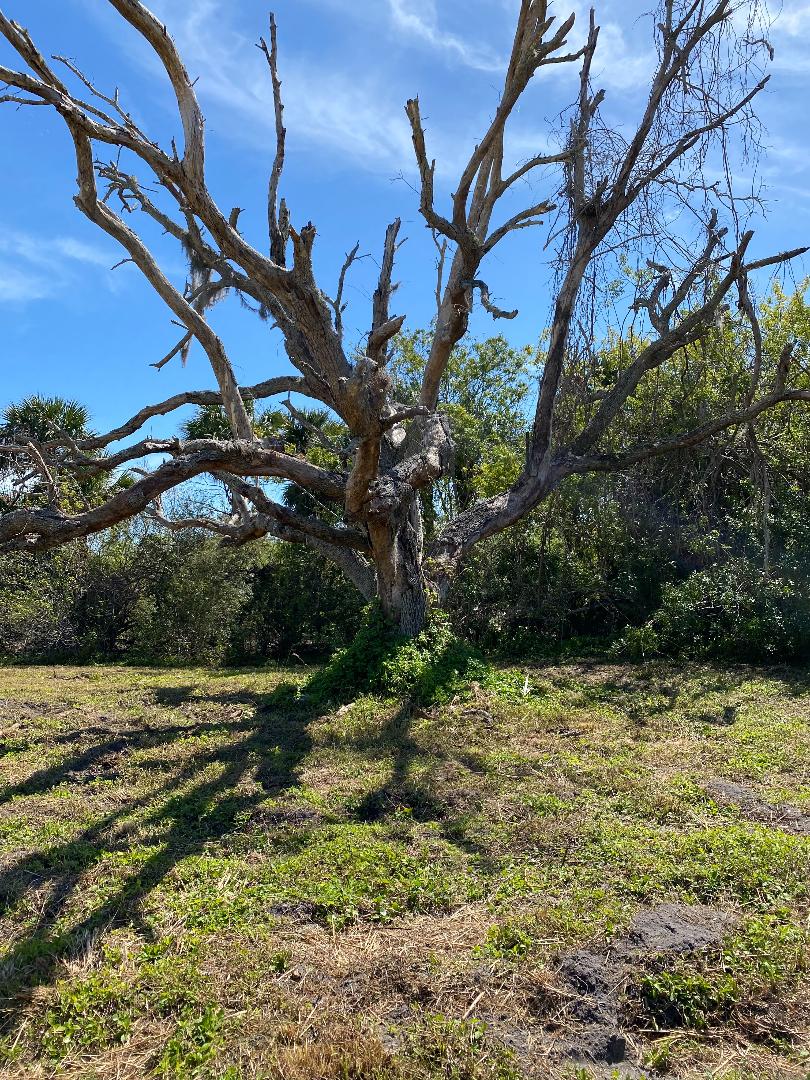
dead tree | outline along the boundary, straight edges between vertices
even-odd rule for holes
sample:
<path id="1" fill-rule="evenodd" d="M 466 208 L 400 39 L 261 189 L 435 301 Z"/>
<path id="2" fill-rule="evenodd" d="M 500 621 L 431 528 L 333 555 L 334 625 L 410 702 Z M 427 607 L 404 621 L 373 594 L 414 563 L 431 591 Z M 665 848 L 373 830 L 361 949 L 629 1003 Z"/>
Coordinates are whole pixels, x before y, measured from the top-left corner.
<path id="1" fill-rule="evenodd" d="M 768 81 L 762 70 L 772 49 L 753 25 L 757 11 L 750 0 L 663 0 L 654 23 L 657 63 L 636 130 L 629 138 L 602 121 L 604 92 L 591 84 L 600 31 L 592 14 L 584 46 L 568 47 L 575 16 L 555 20 L 547 0 L 523 0 L 498 106 L 447 201 L 438 195 L 418 98 L 406 102 L 419 176 L 419 209 L 440 251 L 438 306 L 418 404 L 400 404 L 387 367 L 392 341 L 406 317 L 391 310 L 400 221 L 387 228 L 367 338 L 359 356 L 343 345 L 343 284 L 358 249 L 348 255 L 334 300 L 318 285 L 312 265 L 316 231 L 311 222 L 295 228 L 280 192 L 285 155 L 285 132 L 274 20 L 265 52 L 275 105 L 276 154 L 269 182 L 267 254 L 252 245 L 238 228 L 239 211 L 223 212 L 207 189 L 203 116 L 191 78 L 166 27 L 138 0 L 108 0 L 155 52 L 174 91 L 183 143 L 162 149 L 136 123 L 115 92 L 106 95 L 69 60 L 44 57 L 25 28 L 0 13 L 0 30 L 21 61 L 21 71 L 0 66 L 3 102 L 50 106 L 62 118 L 76 150 L 79 211 L 117 241 L 159 295 L 184 331 L 164 362 L 198 342 L 210 361 L 218 389 L 183 393 L 143 408 L 111 432 L 80 440 L 20 441 L 0 448 L 47 479 L 56 467 L 83 475 L 110 474 L 144 458 L 156 463 L 129 486 L 81 513 L 66 513 L 57 506 L 13 508 L 0 518 L 0 550 L 42 551 L 97 532 L 147 510 L 159 517 L 161 495 L 204 473 L 221 480 L 230 496 L 230 514 L 165 524 L 207 528 L 237 543 L 265 536 L 309 545 L 337 563 L 367 598 L 375 597 L 405 635 L 419 631 L 430 603 L 441 603 L 459 563 L 473 546 L 525 517 L 571 474 L 624 470 L 645 459 L 697 444 L 723 429 L 748 426 L 761 413 L 785 401 L 810 400 L 810 391 L 791 387 L 788 349 L 772 385 L 762 385 L 761 339 L 749 294 L 749 275 L 785 263 L 805 249 L 749 260 L 752 233 L 737 226 L 746 207 L 730 188 L 706 177 L 705 163 L 724 154 L 731 129 L 746 130 L 755 120 L 753 103 Z M 453 348 L 465 335 L 475 299 L 495 318 L 514 317 L 494 304 L 483 273 L 484 260 L 517 230 L 544 225 L 557 267 L 547 346 L 522 472 L 509 490 L 472 506 L 425 543 L 419 493 L 447 471 L 453 448 L 452 430 L 439 409 L 440 388 Z M 752 323 L 749 389 L 721 414 L 678 436 L 608 454 L 604 441 L 642 379 L 702 338 L 733 296 Z M 589 394 L 581 348 L 588 347 L 586 287 L 616 251 L 626 251 L 642 270 L 633 308 L 645 325 L 627 344 L 627 363 L 608 390 Z M 239 388 L 226 349 L 206 318 L 207 308 L 226 289 L 267 313 L 281 334 L 293 373 Z M 566 65 L 578 75 L 559 148 L 507 168 L 503 149 L 506 129 L 532 77 L 549 65 Z M 246 402 L 291 393 L 314 400 L 341 419 L 349 435 L 326 468 L 276 440 L 256 436 Z M 150 420 L 189 404 L 222 406 L 231 428 L 228 439 L 142 439 L 135 434 Z M 187 254 L 193 271 L 184 291 L 176 289 L 134 226 L 140 213 L 154 220 Z M 297 511 L 271 498 L 261 480 L 292 481 L 328 510 L 321 516 Z M 584 405 L 574 432 L 558 422 L 562 402 L 576 370 Z M 671 232 L 671 207 L 688 204 L 702 220 L 702 240 Z M 548 194 L 517 202 L 530 180 Z M 112 453 L 108 446 L 137 436 Z"/>

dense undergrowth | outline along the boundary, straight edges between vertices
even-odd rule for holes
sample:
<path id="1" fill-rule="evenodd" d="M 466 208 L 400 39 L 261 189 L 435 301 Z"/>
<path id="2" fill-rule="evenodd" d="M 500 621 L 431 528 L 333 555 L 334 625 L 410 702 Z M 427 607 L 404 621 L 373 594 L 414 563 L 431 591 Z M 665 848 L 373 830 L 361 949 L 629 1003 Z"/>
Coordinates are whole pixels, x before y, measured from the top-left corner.
<path id="1" fill-rule="evenodd" d="M 307 682 L 303 691 L 308 701 L 317 706 L 349 702 L 363 694 L 373 694 L 402 699 L 415 705 L 425 705 L 443 702 L 464 691 L 472 678 L 486 678 L 494 671 L 475 650 L 456 636 L 447 615 L 439 611 L 430 612 L 426 628 L 415 638 L 408 640 L 399 636 L 377 607 L 373 605 L 366 610 L 355 639 L 339 652 Z"/>
<path id="2" fill-rule="evenodd" d="M 15 662 L 250 663 L 269 661 L 313 663 L 341 653 L 340 668 L 322 678 L 358 687 L 376 671 L 377 689 L 397 686 L 391 633 L 336 571 L 314 555 L 277 544 L 230 550 L 196 534 L 178 537 L 106 538 L 93 550 L 76 546 L 41 557 L 0 555 L 0 661 Z M 750 559 L 725 554 L 715 563 L 684 576 L 663 565 L 657 583 L 620 611 L 612 598 L 597 601 L 614 612 L 606 622 L 601 616 L 552 627 L 548 621 L 585 602 L 578 592 L 531 596 L 542 568 L 529 561 L 517 592 L 508 585 L 510 559 L 519 566 L 531 557 L 532 536 L 498 540 L 489 551 L 494 566 L 479 558 L 460 578 L 444 614 L 438 613 L 418 649 L 424 670 L 435 666 L 437 687 L 446 677 L 442 665 L 462 672 L 476 650 L 506 660 L 594 656 L 641 659 L 655 656 L 796 663 L 810 659 L 810 590 L 805 572 L 799 567 L 764 570 Z M 504 611 L 493 612 L 495 586 Z M 431 649 L 445 658 L 437 664 L 427 660 Z M 449 646 L 451 633 L 469 644 Z"/>

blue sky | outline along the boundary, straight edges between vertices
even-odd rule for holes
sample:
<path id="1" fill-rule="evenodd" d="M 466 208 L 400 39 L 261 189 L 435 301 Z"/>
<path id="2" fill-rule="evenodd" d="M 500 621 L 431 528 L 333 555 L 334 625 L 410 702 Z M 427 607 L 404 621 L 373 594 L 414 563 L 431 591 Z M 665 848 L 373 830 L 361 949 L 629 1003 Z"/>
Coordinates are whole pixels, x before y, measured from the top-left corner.
<path id="1" fill-rule="evenodd" d="M 410 327 L 427 324 L 433 311 L 434 249 L 417 213 L 412 152 L 402 103 L 418 92 L 442 191 L 447 190 L 492 112 L 510 39 L 518 0 L 276 0 L 289 155 L 282 188 L 298 225 L 311 219 L 318 227 L 317 262 L 322 288 L 332 290 L 345 252 L 359 240 L 362 252 L 378 257 L 386 224 L 401 215 L 407 242 L 399 255 L 396 312 L 407 312 Z M 159 373 L 149 366 L 163 356 L 179 337 L 166 310 L 130 266 L 109 270 L 121 255 L 73 206 L 75 167 L 66 130 L 49 110 L 0 107 L 0 342 L 0 407 L 31 393 L 72 395 L 90 406 L 96 428 L 108 428 L 147 403 L 184 389 L 213 386 L 204 356 L 195 351 L 184 369 L 176 359 Z M 152 0 L 151 6 L 166 22 L 183 50 L 207 116 L 210 187 L 225 208 L 243 206 L 240 226 L 257 246 L 264 246 L 264 208 L 267 174 L 274 150 L 269 79 L 254 41 L 267 30 L 267 0 Z M 759 106 L 768 133 L 760 173 L 767 186 L 769 217 L 757 225 L 756 253 L 810 243 L 810 45 L 810 1 L 785 0 L 771 36 L 776 49 L 773 79 Z M 104 0 L 4 0 L 3 11 L 27 26 L 44 53 L 68 55 L 105 90 L 118 85 L 122 101 L 144 128 L 164 143 L 179 131 L 171 95 L 148 49 Z M 606 89 L 605 115 L 625 126 L 642 108 L 652 62 L 649 0 L 608 0 L 595 6 L 602 31 L 594 81 Z M 536 341 L 548 317 L 548 273 L 540 231 L 518 234 L 488 263 L 487 280 L 500 306 L 520 308 L 520 318 L 509 324 L 476 318 L 475 332 L 505 331 L 517 343 Z M 553 144 L 560 112 L 574 97 L 576 72 L 566 66 L 535 80 L 516 117 L 509 153 L 517 161 Z M 288 370 L 279 337 L 232 300 L 213 313 L 243 384 Z M 372 257 L 359 264 L 349 281 L 348 336 L 359 339 L 366 329 L 376 266 Z M 153 239 L 164 267 L 181 283 L 185 272 L 182 255 L 157 236 Z M 552 6 L 559 17 L 577 9 L 580 29 L 587 23 L 587 7 L 579 2 Z M 165 433 L 176 421 L 154 421 L 151 431 Z M 8 47 L 0 47 L 2 63 L 18 67 Z"/>

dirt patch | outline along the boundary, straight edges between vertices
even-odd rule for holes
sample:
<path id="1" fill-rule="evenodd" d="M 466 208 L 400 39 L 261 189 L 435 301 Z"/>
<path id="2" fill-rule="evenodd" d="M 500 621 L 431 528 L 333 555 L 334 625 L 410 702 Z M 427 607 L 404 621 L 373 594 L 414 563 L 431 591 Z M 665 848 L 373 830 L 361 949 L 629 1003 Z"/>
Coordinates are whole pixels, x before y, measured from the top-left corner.
<path id="1" fill-rule="evenodd" d="M 119 766 L 126 755 L 124 750 L 115 749 L 102 753 L 87 760 L 83 768 L 75 770 L 65 771 L 64 778 L 65 783 L 82 785 L 91 783 L 98 780 L 119 780 L 121 775 Z"/>
<path id="2" fill-rule="evenodd" d="M 792 806 L 771 804 L 763 800 L 748 785 L 718 778 L 707 783 L 704 788 L 712 798 L 722 803 L 737 807 L 747 819 L 777 827 L 794 835 L 803 836 L 810 836 L 810 814 Z"/>
<path id="3" fill-rule="evenodd" d="M 45 716 L 66 715 L 73 711 L 71 706 L 62 702 L 34 701 L 16 698 L 0 698 L 0 718 L 3 722 L 10 721 L 27 721 Z"/>
<path id="4" fill-rule="evenodd" d="M 725 913 L 704 905 L 664 904 L 638 913 L 626 934 L 614 944 L 612 951 L 616 958 L 632 958 L 667 953 L 691 953 L 717 944 L 729 928 L 731 918 Z"/>
<path id="5" fill-rule="evenodd" d="M 732 924 L 729 916 L 715 909 L 699 905 L 664 904 L 638 913 L 627 931 L 606 948 L 599 951 L 580 950 L 564 958 L 557 971 L 562 996 L 567 999 L 563 1021 L 569 1032 L 560 1043 L 560 1057 L 628 1078 L 645 1076 L 635 1064 L 626 1061 L 628 1054 L 627 1040 L 620 1030 L 619 1018 L 624 990 L 634 966 L 639 960 L 667 953 L 685 954 L 696 952 L 717 944 Z"/>

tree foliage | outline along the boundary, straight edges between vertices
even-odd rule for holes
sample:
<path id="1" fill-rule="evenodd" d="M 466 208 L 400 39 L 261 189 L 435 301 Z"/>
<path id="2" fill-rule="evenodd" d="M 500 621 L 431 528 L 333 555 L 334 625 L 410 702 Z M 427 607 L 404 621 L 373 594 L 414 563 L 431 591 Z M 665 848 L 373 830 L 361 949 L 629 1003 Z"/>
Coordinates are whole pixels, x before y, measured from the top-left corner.
<path id="1" fill-rule="evenodd" d="M 217 389 L 188 391 L 140 409 L 112 431 L 71 440 L 60 434 L 36 440 L 15 437 L 4 448 L 48 493 L 44 504 L 15 506 L 0 518 L 0 548 L 43 552 L 147 513 L 171 529 L 206 529 L 237 543 L 266 536 L 303 545 L 331 560 L 404 634 L 418 634 L 430 604 L 446 603 L 458 574 L 480 544 L 525 521 L 543 505 L 559 505 L 572 478 L 655 468 L 654 458 L 687 454 L 702 443 L 736 445 L 741 430 L 756 444 L 755 421 L 810 397 L 792 333 L 768 353 L 754 299 L 761 273 L 788 265 L 804 247 L 754 258 L 750 225 L 757 201 L 734 187 L 735 157 L 756 157 L 758 125 L 754 104 L 768 82 L 767 17 L 759 0 L 663 0 L 648 21 L 657 54 L 646 99 L 632 103 L 632 120 L 612 121 L 596 78 L 601 52 L 594 12 L 579 45 L 572 42 L 576 16 L 557 19 L 547 0 L 522 0 L 497 105 L 449 193 L 438 184 L 418 97 L 404 105 L 413 141 L 420 213 L 438 250 L 438 281 L 429 262 L 422 280 L 436 291 L 436 314 L 429 331 L 400 341 L 398 378 L 390 366 L 406 316 L 393 311 L 400 219 L 386 228 L 367 335 L 346 341 L 346 283 L 359 254 L 352 248 L 331 287 L 315 276 L 316 227 L 293 222 L 283 191 L 286 145 L 277 31 L 272 17 L 269 42 L 261 39 L 273 94 L 276 146 L 268 190 L 268 237 L 247 237 L 239 228 L 240 209 L 221 209 L 207 187 L 205 122 L 194 83 L 166 26 L 138 0 L 108 0 L 114 10 L 148 44 L 174 92 L 183 138 L 165 149 L 140 127 L 117 94 L 100 89 L 71 60 L 47 60 L 25 29 L 0 13 L 0 30 L 22 70 L 0 66 L 4 102 L 51 107 L 66 125 L 76 152 L 79 211 L 120 245 L 184 329 L 158 367 L 186 354 L 195 341 L 208 358 Z M 555 270 L 536 381 L 522 441 L 480 417 L 519 409 L 523 374 L 519 354 L 509 354 L 515 386 L 493 379 L 502 345 L 463 345 L 476 304 L 495 319 L 511 320 L 518 313 L 496 304 L 486 278 L 493 258 L 522 229 L 543 229 Z M 294 372 L 239 388 L 226 347 L 206 317 L 210 308 L 230 293 L 279 332 Z M 532 80 L 550 66 L 570 80 L 571 108 L 529 159 L 509 159 L 509 129 Z M 55 469 L 96 478 L 146 459 L 129 486 L 84 509 L 60 506 Z M 172 521 L 161 511 L 162 496 L 205 475 L 228 491 L 222 512 Z M 207 410 L 179 439 L 131 439 L 151 419 L 192 403 Z M 157 224 L 189 261 L 186 282 L 174 282 L 142 239 L 141 224 Z M 287 401 L 294 426 L 279 430 L 274 413 L 258 413 L 255 403 L 281 393 L 307 399 L 308 414 Z M 714 357 L 731 346 L 737 362 L 716 367 Z M 611 340 L 603 347 L 610 311 L 616 314 Z M 483 414 L 471 409 L 476 393 L 485 396 Z"/>
<path id="2" fill-rule="evenodd" d="M 633 472 L 571 477 L 526 521 L 477 548 L 454 583 L 447 605 L 455 632 L 487 650 L 513 655 L 538 655 L 559 650 L 615 647 L 623 654 L 690 654 L 792 659 L 808 654 L 810 575 L 810 418 L 800 404 L 786 404 L 760 418 L 753 432 L 743 424 L 670 456 L 654 457 Z M 344 647 L 360 624 L 363 600 L 332 563 L 304 545 L 224 546 L 200 528 L 163 534 L 147 521 L 92 542 L 45 554 L 9 554 L 0 561 L 0 653 L 17 657 L 57 656 L 209 661 L 313 659 Z M 465 498 L 482 497 L 495 462 L 514 469 L 531 420 L 527 404 L 540 358 L 536 349 L 515 350 L 500 337 L 458 345 L 441 390 L 443 408 L 457 410 L 462 452 L 424 505 L 425 528 L 437 532 Z M 741 374 L 737 335 L 746 329 L 728 313 L 708 345 L 661 369 L 655 384 L 631 400 L 615 450 L 665 423 L 676 429 L 713 411 Z M 795 339 L 802 365 L 810 347 L 810 308 L 803 285 L 792 295 L 777 289 L 762 303 L 763 377 L 769 377 L 787 335 Z M 392 368 L 406 400 L 424 340 L 419 334 L 400 337 Z M 271 413 L 266 422 L 286 439 L 315 440 L 313 428 L 335 435 L 331 422 L 309 414 L 303 427 L 286 412 Z M 200 438 L 224 421 L 220 410 L 193 414 Z M 598 358 L 605 372 L 616 366 L 616 342 L 609 338 Z M 350 655 L 362 667 L 370 655 L 362 641 Z M 698 378 L 705 401 L 697 405 L 689 381 Z M 293 502 L 310 496 L 290 486 L 282 497 Z M 372 620 L 365 638 L 378 633 Z"/>

